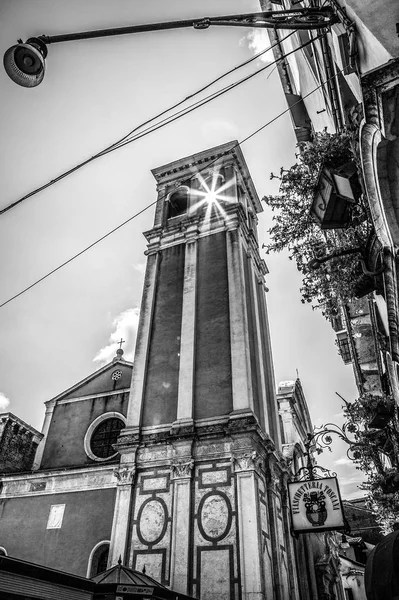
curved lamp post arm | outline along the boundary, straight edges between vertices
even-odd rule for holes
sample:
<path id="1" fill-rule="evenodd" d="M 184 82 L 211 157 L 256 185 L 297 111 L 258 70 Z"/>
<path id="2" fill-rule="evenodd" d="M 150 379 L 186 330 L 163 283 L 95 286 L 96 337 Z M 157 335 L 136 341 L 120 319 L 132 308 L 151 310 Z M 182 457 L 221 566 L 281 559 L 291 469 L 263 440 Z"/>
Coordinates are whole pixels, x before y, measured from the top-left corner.
<path id="1" fill-rule="evenodd" d="M 41 41 L 46 44 L 128 34 L 192 27 L 196 29 L 206 29 L 212 26 L 231 26 L 288 29 L 305 29 L 310 30 L 326 28 L 338 20 L 331 7 L 322 8 L 306 8 L 278 11 L 266 11 L 262 12 L 199 18 L 130 26 L 126 27 L 106 29 L 50 36 L 45 35 L 37 36 Z"/>
<path id="2" fill-rule="evenodd" d="M 49 36 L 45 35 L 30 38 L 24 43 L 20 39 L 17 44 L 7 50 L 4 56 L 4 66 L 7 73 L 14 82 L 24 87 L 35 87 L 43 80 L 45 69 L 45 59 L 47 55 L 47 45 L 56 43 L 122 35 L 192 27 L 199 30 L 208 28 L 212 26 L 230 26 L 257 28 L 317 30 L 327 28 L 339 20 L 332 7 L 324 7 L 322 8 L 309 8 L 230 15 L 173 21 L 130 26 Z"/>

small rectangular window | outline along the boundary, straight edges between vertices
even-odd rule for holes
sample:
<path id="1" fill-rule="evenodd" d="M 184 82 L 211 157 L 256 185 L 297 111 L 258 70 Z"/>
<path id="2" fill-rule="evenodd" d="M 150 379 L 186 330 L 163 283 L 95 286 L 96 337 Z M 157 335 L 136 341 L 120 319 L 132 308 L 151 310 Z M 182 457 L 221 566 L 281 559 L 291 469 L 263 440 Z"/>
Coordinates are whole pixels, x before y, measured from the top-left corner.
<path id="1" fill-rule="evenodd" d="M 56 505 L 51 505 L 46 529 L 57 529 L 61 528 L 65 509 L 65 504 L 60 504 Z"/>

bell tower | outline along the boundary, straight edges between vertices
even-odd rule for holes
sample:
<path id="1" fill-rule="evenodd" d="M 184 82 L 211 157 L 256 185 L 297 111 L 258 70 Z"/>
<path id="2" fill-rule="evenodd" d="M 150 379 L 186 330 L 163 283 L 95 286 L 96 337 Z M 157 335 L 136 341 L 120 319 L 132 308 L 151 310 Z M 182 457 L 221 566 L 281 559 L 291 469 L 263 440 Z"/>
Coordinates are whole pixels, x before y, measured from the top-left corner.
<path id="1" fill-rule="evenodd" d="M 122 431 L 117 446 L 121 454 L 109 565 L 116 564 L 120 555 L 125 565 L 141 570 L 177 590 L 207 600 L 219 598 L 226 600 L 273 598 L 294 598 L 287 517 L 282 495 L 284 471 L 280 453 L 280 429 L 274 381 L 264 282 L 267 269 L 259 254 L 257 235 L 257 215 L 262 208 L 238 142 L 231 142 L 154 169 L 158 195 L 153 228 L 144 234 L 147 240 L 147 261 L 126 429 Z"/>

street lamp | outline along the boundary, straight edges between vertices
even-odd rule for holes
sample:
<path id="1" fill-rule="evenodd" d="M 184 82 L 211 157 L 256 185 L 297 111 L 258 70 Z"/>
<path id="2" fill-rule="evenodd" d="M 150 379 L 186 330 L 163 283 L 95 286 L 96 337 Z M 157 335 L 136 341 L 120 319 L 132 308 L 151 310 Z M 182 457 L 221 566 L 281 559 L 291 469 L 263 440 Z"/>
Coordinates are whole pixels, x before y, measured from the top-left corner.
<path id="1" fill-rule="evenodd" d="M 24 87 L 35 87 L 40 84 L 43 79 L 45 71 L 45 59 L 47 55 L 47 45 L 54 43 L 113 36 L 134 33 L 139 33 L 190 27 L 197 29 L 208 29 L 211 25 L 226 26 L 237 26 L 280 29 L 298 29 L 313 30 L 324 29 L 339 20 L 330 6 L 321 8 L 307 8 L 232 15 L 156 23 L 59 35 L 52 36 L 42 35 L 30 38 L 24 43 L 20 39 L 17 44 L 7 50 L 4 56 L 4 66 L 7 73 L 14 82 Z"/>

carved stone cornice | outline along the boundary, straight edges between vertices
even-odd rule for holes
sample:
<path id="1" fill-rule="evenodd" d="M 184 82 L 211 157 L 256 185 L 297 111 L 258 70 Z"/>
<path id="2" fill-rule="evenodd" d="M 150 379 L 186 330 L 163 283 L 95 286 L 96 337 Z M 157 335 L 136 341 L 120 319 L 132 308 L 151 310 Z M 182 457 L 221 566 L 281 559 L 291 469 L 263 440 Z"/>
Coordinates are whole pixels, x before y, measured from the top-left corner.
<path id="1" fill-rule="evenodd" d="M 124 466 L 126 467 L 119 467 L 113 470 L 113 474 L 117 480 L 117 486 L 124 485 L 133 485 L 136 469 L 133 465 L 133 467 Z"/>
<path id="2" fill-rule="evenodd" d="M 178 459 L 173 461 L 171 467 L 172 478 L 175 480 L 177 479 L 190 478 L 192 470 L 194 466 L 194 461 L 192 458 L 187 460 L 183 459 Z"/>
<path id="3" fill-rule="evenodd" d="M 248 414 L 244 416 L 237 416 L 229 419 L 227 427 L 228 433 L 232 434 L 237 433 L 253 431 L 260 429 L 257 421 L 254 415 L 250 414 L 249 416 Z"/>
<path id="4" fill-rule="evenodd" d="M 170 430 L 170 435 L 174 441 L 185 440 L 192 440 L 194 437 L 195 430 L 193 421 L 183 422 L 178 421 L 173 424 Z"/>
<path id="5" fill-rule="evenodd" d="M 398 83 L 399 77 L 399 58 L 396 58 L 378 68 L 373 70 L 362 76 L 361 81 L 367 123 L 375 123 L 378 127 L 380 124 L 381 113 L 380 98 L 381 93 L 386 89 Z"/>

